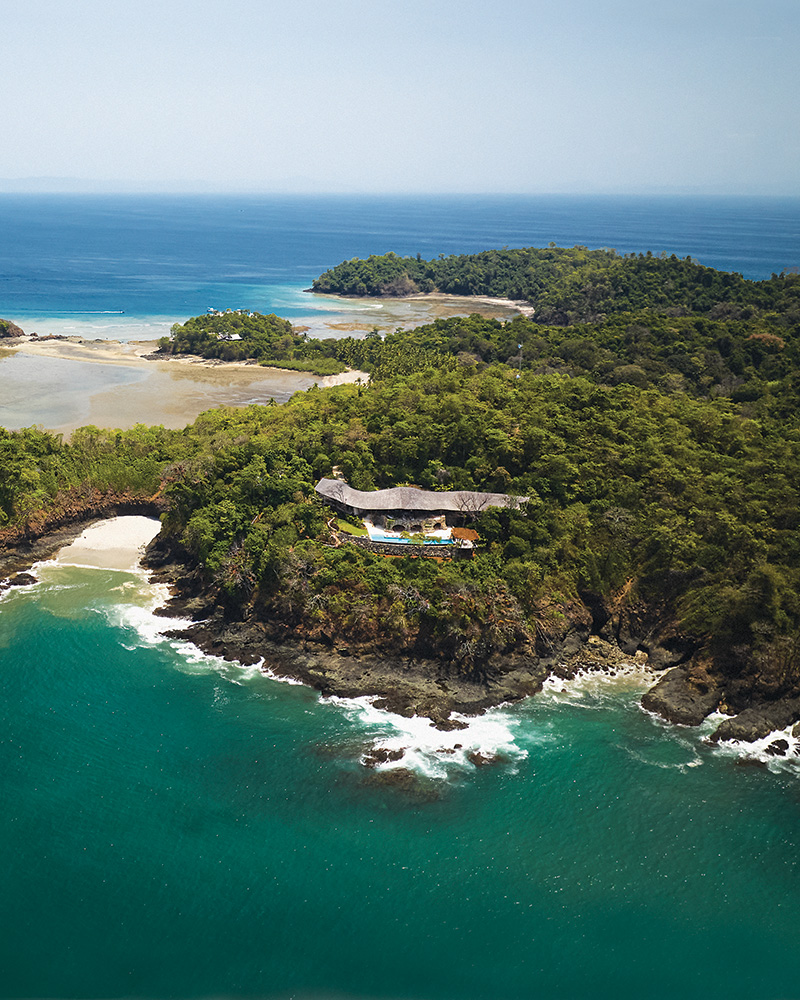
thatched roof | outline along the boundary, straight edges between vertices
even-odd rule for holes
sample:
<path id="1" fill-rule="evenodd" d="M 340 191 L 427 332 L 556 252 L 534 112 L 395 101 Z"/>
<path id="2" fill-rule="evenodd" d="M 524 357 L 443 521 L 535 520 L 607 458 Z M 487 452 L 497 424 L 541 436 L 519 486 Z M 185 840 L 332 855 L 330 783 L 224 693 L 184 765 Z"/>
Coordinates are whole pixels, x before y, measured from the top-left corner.
<path id="1" fill-rule="evenodd" d="M 321 479 L 316 488 L 316 492 L 325 499 L 344 504 L 355 509 L 367 511 L 391 511 L 398 510 L 439 512 L 444 511 L 476 513 L 490 507 L 517 506 L 519 501 L 527 498 L 515 498 L 502 494 L 465 491 L 433 492 L 406 486 L 374 491 L 359 491 L 342 481 L 333 479 Z"/>

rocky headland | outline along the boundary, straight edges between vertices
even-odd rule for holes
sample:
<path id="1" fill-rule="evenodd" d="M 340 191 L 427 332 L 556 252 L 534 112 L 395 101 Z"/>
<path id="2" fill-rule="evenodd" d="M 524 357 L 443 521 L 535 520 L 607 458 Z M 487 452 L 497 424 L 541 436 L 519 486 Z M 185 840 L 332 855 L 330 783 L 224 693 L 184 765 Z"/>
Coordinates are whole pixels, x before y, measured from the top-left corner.
<path id="1" fill-rule="evenodd" d="M 174 595 L 160 614 L 194 619 L 193 625 L 170 634 L 189 640 L 208 653 L 250 664 L 262 661 L 265 672 L 302 681 L 325 695 L 376 697 L 378 706 L 406 716 L 423 715 L 443 729 L 459 727 L 451 713 L 478 714 L 498 704 L 513 702 L 537 693 L 549 675 L 571 680 L 580 672 L 617 673 L 622 667 L 639 666 L 659 678 L 642 698 L 642 707 L 677 725 L 696 726 L 714 712 L 727 714 L 710 740 L 753 741 L 795 723 L 800 734 L 800 692 L 779 688 L 768 693 L 756 677 L 743 676 L 734 663 L 715 661 L 704 644 L 679 629 L 670 596 L 648 600 L 631 596 L 631 587 L 608 603 L 589 593 L 559 608 L 559 626 L 540 633 L 530 642 L 491 656 L 471 671 L 455 670 L 453 664 L 427 654 L 424 645 L 402 650 L 386 650 L 315 634 L 277 620 L 261 620 L 256 613 L 235 614 L 221 602 L 185 554 L 159 536 L 148 548 L 144 562 L 156 581 L 169 583 Z"/>
<path id="2" fill-rule="evenodd" d="M 253 608 L 232 609 L 179 545 L 159 535 L 149 544 L 142 562 L 154 581 L 169 584 L 172 596 L 159 615 L 193 620 L 191 625 L 166 633 L 192 642 L 205 652 L 247 664 L 261 663 L 264 672 L 302 682 L 326 695 L 375 698 L 377 706 L 405 716 L 424 715 L 445 731 L 463 726 L 452 714 L 476 715 L 499 704 L 513 702 L 537 693 L 549 675 L 570 680 L 583 671 L 613 674 L 633 664 L 659 676 L 657 682 L 642 697 L 642 707 L 677 725 L 696 726 L 718 710 L 727 715 L 709 739 L 753 741 L 795 724 L 795 736 L 800 736 L 800 690 L 771 686 L 763 671 L 742 672 L 740 663 L 715 659 L 704 645 L 678 628 L 670 598 L 646 601 L 630 596 L 631 587 L 608 603 L 589 593 L 559 607 L 559 627 L 541 631 L 528 643 L 492 655 L 471 670 L 458 669 L 418 644 L 412 649 L 388 650 L 331 636 L 323 637 L 306 628 L 259 615 Z M 77 537 L 88 524 L 109 517 L 132 513 L 156 516 L 164 510 L 163 499 L 94 491 L 20 527 L 0 531 L 0 572 L 3 588 L 35 582 L 25 571 L 37 560 L 47 558 Z M 776 739 L 771 752 L 783 756 L 789 748 Z"/>
<path id="3" fill-rule="evenodd" d="M 248 664 L 262 661 L 265 671 L 302 681 L 326 695 L 349 697 L 368 695 L 378 699 L 377 705 L 406 716 L 417 714 L 429 717 L 442 729 L 459 726 L 450 713 L 476 714 L 503 703 L 516 701 L 538 692 L 550 674 L 569 680 L 582 671 L 616 672 L 624 665 L 634 663 L 661 673 L 691 657 L 692 642 L 677 631 L 666 607 L 648 609 L 632 603 L 610 608 L 591 607 L 590 595 L 560 607 L 559 627 L 540 634 L 530 642 L 495 654 L 467 671 L 430 654 L 423 642 L 402 650 L 380 649 L 331 636 L 325 637 L 275 619 L 265 619 L 252 611 L 232 611 L 204 581 L 202 573 L 179 547 L 159 536 L 148 548 L 143 561 L 155 581 L 169 584 L 174 595 L 159 614 L 193 619 L 195 624 L 169 634 L 191 641 L 206 652 Z"/>

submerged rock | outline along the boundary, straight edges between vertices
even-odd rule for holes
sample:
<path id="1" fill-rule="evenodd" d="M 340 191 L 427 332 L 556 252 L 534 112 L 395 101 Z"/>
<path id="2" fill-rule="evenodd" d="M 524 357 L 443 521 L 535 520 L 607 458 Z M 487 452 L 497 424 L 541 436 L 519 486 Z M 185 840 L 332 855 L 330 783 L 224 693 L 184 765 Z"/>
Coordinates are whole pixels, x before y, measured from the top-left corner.
<path id="1" fill-rule="evenodd" d="M 381 788 L 391 789 L 416 802 L 432 802 L 441 798 L 445 786 L 444 782 L 436 780 L 403 767 L 381 770 L 370 770 L 364 778 L 363 784 Z"/>
<path id="2" fill-rule="evenodd" d="M 476 767 L 482 767 L 491 764 L 498 763 L 501 759 L 499 755 L 492 753 L 488 753 L 484 751 L 475 750 L 469 751 L 466 755 L 468 760 Z"/>
<path id="3" fill-rule="evenodd" d="M 404 749 L 396 749 L 392 750 L 382 747 L 374 747 L 364 754 L 361 760 L 363 765 L 369 768 L 374 768 L 381 764 L 399 761 L 404 757 L 405 753 Z"/>
<path id="4" fill-rule="evenodd" d="M 750 767 L 764 769 L 768 768 L 766 762 L 756 757 L 746 756 L 748 757 L 740 757 L 735 760 L 734 765 L 740 767 Z"/>

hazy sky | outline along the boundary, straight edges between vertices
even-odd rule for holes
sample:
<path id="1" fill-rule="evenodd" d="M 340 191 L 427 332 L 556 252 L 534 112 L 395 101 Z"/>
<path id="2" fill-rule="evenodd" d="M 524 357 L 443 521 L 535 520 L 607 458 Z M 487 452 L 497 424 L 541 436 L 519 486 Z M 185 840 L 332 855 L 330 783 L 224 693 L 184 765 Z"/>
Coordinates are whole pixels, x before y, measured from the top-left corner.
<path id="1" fill-rule="evenodd" d="M 0 0 L 2 35 L 0 189 L 11 189 L 18 178 L 64 178 L 127 189 L 309 191 L 800 193 L 800 0 L 280 0 Z"/>

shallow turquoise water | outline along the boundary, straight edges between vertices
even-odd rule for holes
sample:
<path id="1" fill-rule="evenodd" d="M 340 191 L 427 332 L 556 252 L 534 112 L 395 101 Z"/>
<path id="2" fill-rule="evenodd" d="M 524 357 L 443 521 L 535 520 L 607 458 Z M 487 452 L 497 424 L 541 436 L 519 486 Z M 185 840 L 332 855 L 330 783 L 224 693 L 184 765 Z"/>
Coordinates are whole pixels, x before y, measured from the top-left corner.
<path id="1" fill-rule="evenodd" d="M 0 901 L 0 995 L 7 997 L 269 997 L 482 1000 L 621 997 L 773 1000 L 800 997 L 799 892 L 800 785 L 795 767 L 774 763 L 772 771 L 736 766 L 736 756 L 705 746 L 696 732 L 662 726 L 640 711 L 636 689 L 620 686 L 537 698 L 483 720 L 447 746 L 361 705 L 321 703 L 313 692 L 204 659 L 152 636 L 146 605 L 153 597 L 126 574 L 61 568 L 45 572 L 42 584 L 0 602 Z M 270 199 L 48 198 L 0 197 L 2 314 L 29 329 L 124 339 L 165 334 L 171 322 L 213 307 L 246 306 L 298 318 L 310 308 L 300 289 L 338 260 L 388 251 L 432 256 L 509 245 L 577 244 L 692 254 L 706 264 L 760 278 L 800 262 L 800 201 L 793 199 L 386 198 Z M 407 754 L 421 775 L 409 789 L 385 785 L 358 760 L 378 738 L 417 747 Z M 64 361 L 50 379 L 80 393 L 127 378 L 126 370 Z M 478 769 L 450 750 L 457 739 L 502 750 L 502 762 Z M 12 399 L 8 377 L 0 404 L 15 412 L 29 401 L 29 390 Z M 33 421 L 47 425 L 52 401 L 39 393 Z"/>
<path id="2" fill-rule="evenodd" d="M 392 251 L 431 258 L 441 254 L 477 252 L 492 247 L 562 245 L 611 246 L 622 252 L 663 251 L 759 279 L 800 263 L 800 198 L 723 198 L 528 196 L 375 196 L 371 197 L 69 196 L 0 194 L 0 316 L 16 321 L 28 333 L 117 340 L 154 340 L 169 334 L 172 324 L 214 308 L 246 308 L 285 316 L 323 337 L 347 333 L 354 310 L 379 326 L 407 323 L 406 317 L 395 320 L 373 304 L 349 301 L 344 315 L 340 301 L 303 293 L 320 273 L 343 260 Z M 67 432 L 77 424 L 95 422 L 88 401 L 92 393 L 130 385 L 143 377 L 137 369 L 48 358 L 31 359 L 21 353 L 0 359 L 0 424 L 10 429 L 37 424 Z M 279 402 L 300 385 L 270 391 Z M 343 330 L 331 328 L 330 321 L 343 321 Z"/>
<path id="3" fill-rule="evenodd" d="M 45 570 L 39 586 L 9 595 L 0 607 L 0 762 L 3 790 L 0 961 L 2 995 L 31 997 L 196 996 L 475 998 L 643 996 L 753 998 L 797 996 L 800 784 L 793 768 L 749 769 L 702 743 L 695 732 L 663 727 L 638 709 L 635 689 L 606 684 L 605 692 L 544 696 L 492 716 L 509 741 L 504 761 L 481 769 L 439 754 L 441 778 L 420 777 L 411 789 L 386 786 L 358 760 L 376 734 L 394 732 L 390 718 L 349 704 L 322 704 L 314 693 L 147 638 L 149 590 L 124 573 L 61 567 Z"/>

